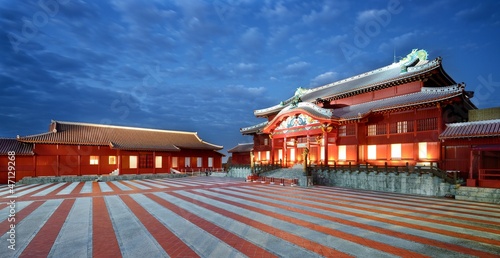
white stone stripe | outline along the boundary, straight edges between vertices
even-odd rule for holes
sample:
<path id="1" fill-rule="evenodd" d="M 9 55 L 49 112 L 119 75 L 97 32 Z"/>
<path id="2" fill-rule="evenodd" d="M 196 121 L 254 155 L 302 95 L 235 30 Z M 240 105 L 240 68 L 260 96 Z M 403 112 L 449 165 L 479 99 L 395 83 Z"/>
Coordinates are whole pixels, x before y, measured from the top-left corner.
<path id="1" fill-rule="evenodd" d="M 44 196 L 48 194 L 65 185 L 67 184 L 65 183 L 60 183 L 53 185 L 53 186 L 46 189 L 37 193 L 38 194 L 31 195 L 34 196 Z"/>
<path id="2" fill-rule="evenodd" d="M 204 202 L 248 218 L 262 223 L 274 228 L 277 228 L 298 236 L 308 239 L 312 241 L 338 250 L 345 253 L 359 257 L 395 257 L 391 255 L 371 248 L 320 232 L 282 220 L 281 219 L 265 215 L 249 210 L 225 203 L 184 191 L 178 191 L 177 193 L 188 197 L 192 197 L 199 201 Z M 199 190 L 195 190 L 195 191 L 209 194 L 209 191 Z M 240 202 L 244 202 L 244 200 L 233 198 L 234 201 Z M 219 194 L 213 193 L 211 193 L 217 195 Z"/>
<path id="3" fill-rule="evenodd" d="M 202 256 L 207 257 L 246 257 L 232 247 L 185 219 L 173 212 L 141 194 L 132 194 L 131 197 L 139 203 L 151 214 L 197 253 Z M 166 200 L 173 197 L 164 193 L 163 193 L 157 193 L 156 195 Z"/>
<path id="4" fill-rule="evenodd" d="M 171 182 L 169 182 L 162 180 L 157 180 L 159 184 L 160 183 L 171 187 L 185 187 L 185 185 Z"/>
<path id="5" fill-rule="evenodd" d="M 137 182 L 139 183 L 150 186 L 156 188 L 170 188 L 167 186 L 156 183 L 149 182 L 145 180 L 141 180 Z"/>
<path id="6" fill-rule="evenodd" d="M 492 215 L 497 215 L 500 211 L 499 207 L 493 204 L 482 203 L 448 199 L 440 199 L 440 203 L 436 203 L 435 198 L 431 197 L 426 197 L 414 195 L 409 195 L 415 205 L 423 205 L 427 207 L 430 205 L 434 205 L 441 208 L 450 210 L 451 212 L 465 208 L 467 208 L 479 213 L 481 212 L 486 213 L 490 210 Z M 375 192 L 364 190 L 360 190 L 348 189 L 350 190 L 334 187 L 320 187 L 317 189 L 310 189 L 308 190 L 324 193 L 328 193 L 337 195 L 350 196 L 353 198 L 364 197 L 370 197 L 376 200 L 380 200 L 385 201 L 389 199 L 393 202 L 407 203 L 408 195 L 396 193 L 382 192 Z M 478 211 L 473 209 L 480 209 L 484 211 Z"/>
<path id="7" fill-rule="evenodd" d="M 106 183 L 108 182 L 98 182 L 99 187 L 102 193 L 103 192 L 113 192 L 113 189 Z"/>
<path id="8" fill-rule="evenodd" d="M 38 186 L 39 184 L 22 185 L 16 184 L 15 184 L 13 189 L 14 191 L 14 195 L 16 195 L 18 191 L 20 191 L 24 189 Z M 10 189 L 12 188 L 7 188 L 9 189 L 2 192 L 0 192 L 0 196 L 8 195 L 10 196 L 11 194 Z"/>
<path id="9" fill-rule="evenodd" d="M 169 183 L 165 183 L 165 182 L 158 179 L 147 179 L 143 180 L 145 181 L 157 184 L 163 185 L 167 187 L 167 188 L 172 187 L 183 187 L 185 186 L 174 185 Z"/>
<path id="10" fill-rule="evenodd" d="M 126 191 L 132 190 L 131 188 L 117 181 L 111 181 L 111 183 L 112 183 L 116 186 L 121 190 Z"/>
<path id="11" fill-rule="evenodd" d="M 143 190 L 150 189 L 151 189 L 151 188 L 138 183 L 133 181 L 126 181 L 126 183 L 136 187 Z"/>
<path id="12" fill-rule="evenodd" d="M 418 243 L 384 234 L 379 233 L 359 227 L 352 226 L 329 220 L 320 218 L 310 215 L 306 215 L 300 212 L 287 210 L 259 203 L 255 201 L 250 201 L 226 195 L 225 193 L 233 193 L 230 191 L 219 191 L 223 193 L 213 192 L 211 188 L 210 190 L 195 190 L 198 192 L 225 199 L 258 208 L 277 213 L 283 216 L 289 216 L 304 221 L 319 225 L 348 234 L 362 237 L 374 241 L 404 249 L 432 256 L 443 251 L 443 250 L 439 248 Z M 315 209 L 295 204 L 289 204 L 286 206 L 300 209 L 306 211 L 316 212 L 322 214 L 329 215 Z M 241 197 L 254 198 L 251 194 L 246 195 L 242 193 Z M 344 220 L 355 221 L 355 219 L 351 217 Z M 453 253 L 454 257 L 459 257 L 460 253 Z M 335 218 L 339 218 L 339 216 L 334 216 Z"/>
<path id="13" fill-rule="evenodd" d="M 80 182 L 72 182 L 72 183 L 57 193 L 56 195 L 65 195 L 69 194 L 77 187 Z"/>
<path id="14" fill-rule="evenodd" d="M 223 216 L 216 212 L 196 205 L 191 202 L 185 201 L 176 197 L 162 194 L 156 194 L 163 199 L 168 201 L 194 214 L 198 214 L 210 222 L 220 227 L 225 229 L 234 234 L 264 249 L 281 257 L 289 257 L 293 256 L 298 257 L 319 257 L 321 256 L 308 250 L 304 249 L 282 239 L 262 231 L 249 226 L 239 221 Z M 198 199 L 198 195 L 193 197 Z"/>
<path id="15" fill-rule="evenodd" d="M 160 181 L 162 181 L 174 184 L 180 186 L 178 187 L 193 186 L 198 186 L 198 184 L 194 184 L 185 182 L 181 179 L 163 179 Z"/>
<path id="16" fill-rule="evenodd" d="M 165 251 L 134 214 L 119 197 L 115 195 L 116 196 L 105 196 L 104 198 L 112 223 L 120 249 L 123 257 L 129 257 L 133 258 L 138 257 L 169 257 Z"/>
<path id="17" fill-rule="evenodd" d="M 360 205 L 373 205 L 382 210 L 404 214 L 409 211 L 402 211 L 403 208 L 412 210 L 412 215 L 452 222 L 457 222 L 457 218 L 448 218 L 447 215 L 456 216 L 458 212 L 463 212 L 465 209 L 456 209 L 453 211 L 445 211 L 441 210 L 442 205 L 440 205 L 441 199 L 435 199 L 434 203 L 430 203 L 424 207 L 417 207 L 425 205 L 418 205 L 413 202 L 413 197 L 411 202 L 409 202 L 407 197 L 406 202 L 398 201 L 396 204 L 387 202 L 382 198 L 363 197 L 361 200 L 358 196 L 346 196 L 334 194 L 327 194 L 323 192 L 310 191 L 309 189 L 303 191 L 294 193 L 288 192 L 288 194 L 299 198 L 301 197 L 312 200 L 312 199 L 319 200 L 341 202 L 337 199 L 340 199 L 347 203 L 352 204 L 352 202 L 357 203 Z M 460 215 L 464 220 L 460 222 L 465 222 L 472 225 L 478 225 L 478 222 L 470 222 L 465 219 L 467 218 L 478 219 L 488 221 L 500 222 L 500 218 L 485 217 L 482 215 L 489 215 L 489 213 L 483 213 L 480 211 L 474 211 L 472 207 L 467 207 L 467 212 Z M 265 187 L 259 188 L 259 193 L 263 194 L 267 193 L 271 195 L 276 195 L 275 189 Z M 424 214 L 418 213 L 418 211 L 432 212 L 437 215 Z M 380 202 L 385 206 L 393 207 L 391 208 L 387 208 L 379 207 Z M 314 193 L 316 196 L 310 196 L 310 193 Z M 251 188 L 245 187 L 244 189 L 252 190 Z M 384 196 L 384 193 L 380 193 L 379 196 Z M 477 213 L 476 215 L 470 214 L 472 212 Z M 335 200 L 331 200 L 332 196 Z M 496 213 L 496 217 L 500 213 Z M 283 193 L 286 195 L 287 192 Z"/>
<path id="18" fill-rule="evenodd" d="M 24 189 L 21 191 L 15 194 L 17 196 L 23 196 L 38 190 L 42 188 L 46 187 L 50 185 L 53 185 L 51 184 L 43 184 L 41 185 L 26 189 Z"/>
<path id="19" fill-rule="evenodd" d="M 8 221 L 10 217 L 11 221 L 8 222 L 14 222 L 11 218 L 16 219 L 15 215 L 34 201 L 27 201 L 17 202 L 17 201 L 13 203 L 15 204 L 14 211 L 16 212 L 11 213 L 11 209 L 10 205 L 12 205 L 8 202 L 4 203 L 0 203 L 0 207 L 4 207 L 4 208 L 0 210 L 0 222 L 4 221 Z M 16 220 L 15 222 L 16 222 L 20 222 Z"/>
<path id="20" fill-rule="evenodd" d="M 8 232 L 4 234 L 0 238 L 0 254 L 8 254 L 7 257 L 17 257 L 21 254 L 43 226 L 52 215 L 62 202 L 62 199 L 56 199 L 54 200 L 49 200 L 45 202 L 21 221 L 16 221 L 17 223 L 15 226 L 15 251 L 8 249 L 8 240 L 10 236 Z"/>
<path id="21" fill-rule="evenodd" d="M 84 184 L 84 185 L 81 190 L 80 193 L 90 193 L 92 192 L 93 184 L 92 186 L 93 182 L 91 181 L 86 181 Z"/>
<path id="22" fill-rule="evenodd" d="M 311 207 L 303 207 L 299 205 L 289 203 L 260 197 L 253 195 L 250 191 L 248 194 L 235 192 L 230 192 L 237 195 L 250 196 L 255 199 L 260 199 L 276 203 L 283 204 L 312 211 L 331 216 L 337 217 L 383 228 L 388 228 L 394 231 L 400 232 L 431 239 L 452 244 L 460 243 L 472 249 L 485 250 L 485 246 L 484 244 L 469 240 L 426 231 L 422 229 L 414 229 L 400 226 L 390 223 L 390 220 L 399 221 L 401 217 L 388 216 L 380 215 L 376 213 L 366 211 L 362 211 L 333 205 L 328 205 L 311 201 L 307 202 L 321 207 L 321 206 L 333 208 L 342 211 L 347 211 L 360 214 L 361 215 L 368 215 L 383 218 L 389 220 L 389 222 L 385 223 L 350 215 L 345 215 L 341 213 L 333 212 Z M 230 190 L 218 189 L 210 189 L 215 191 L 222 192 L 228 191 Z M 421 225 L 420 221 L 416 221 L 416 223 L 411 223 L 418 226 Z M 255 189 L 255 193 L 260 193 L 259 189 Z M 278 190 L 275 194 L 279 194 Z M 494 248 L 490 249 L 494 251 Z"/>
<path id="23" fill-rule="evenodd" d="M 48 256 L 51 257 L 70 257 L 74 258 L 79 257 L 92 257 L 92 198 L 85 197 L 87 198 L 80 198 L 76 199 L 74 204 L 69 213 L 52 247 Z"/>

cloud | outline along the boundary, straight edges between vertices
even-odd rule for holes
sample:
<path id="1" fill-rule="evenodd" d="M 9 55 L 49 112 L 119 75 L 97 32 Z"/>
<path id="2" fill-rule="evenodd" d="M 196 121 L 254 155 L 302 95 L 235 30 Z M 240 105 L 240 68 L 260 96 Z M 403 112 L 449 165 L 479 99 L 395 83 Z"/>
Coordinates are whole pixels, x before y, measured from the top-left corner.
<path id="1" fill-rule="evenodd" d="M 331 22 L 339 17 L 341 13 L 341 8 L 337 8 L 333 7 L 331 3 L 325 3 L 321 6 L 319 11 L 315 10 L 312 10 L 309 14 L 305 15 L 302 16 L 302 21 L 307 24 L 312 25 Z"/>
<path id="2" fill-rule="evenodd" d="M 461 10 L 456 13 L 454 18 L 458 21 L 473 22 L 482 22 L 482 21 L 497 25 L 500 20 L 500 3 L 496 2 L 482 2 L 474 7 Z"/>
<path id="3" fill-rule="evenodd" d="M 245 53 L 253 55 L 254 54 L 260 54 L 263 49 L 265 45 L 265 39 L 259 28 L 253 27 L 252 28 L 248 28 L 241 36 L 239 42 L 240 42 L 240 46 L 244 52 Z"/>
<path id="4" fill-rule="evenodd" d="M 303 61 L 299 61 L 288 65 L 285 67 L 284 72 L 285 74 L 290 75 L 297 76 L 306 74 L 311 65 L 310 63 Z"/>
<path id="5" fill-rule="evenodd" d="M 327 84 L 333 82 L 338 79 L 338 73 L 332 71 L 328 71 L 319 75 L 312 79 L 310 85 L 311 87 L 315 87 Z"/>

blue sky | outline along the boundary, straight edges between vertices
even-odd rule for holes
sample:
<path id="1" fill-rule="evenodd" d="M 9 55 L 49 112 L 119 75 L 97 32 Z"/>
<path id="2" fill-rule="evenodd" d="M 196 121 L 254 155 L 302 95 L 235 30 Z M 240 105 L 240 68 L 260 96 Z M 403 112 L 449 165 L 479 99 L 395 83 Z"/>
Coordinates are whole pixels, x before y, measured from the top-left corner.
<path id="1" fill-rule="evenodd" d="M 225 151 L 252 138 L 239 134 L 239 129 L 262 122 L 253 116 L 253 110 L 269 107 L 292 96 L 298 87 L 314 87 L 391 64 L 395 53 L 398 60 L 415 48 L 428 50 L 430 60 L 442 56 L 445 71 L 458 82 L 465 82 L 467 90 L 477 91 L 473 102 L 480 108 L 499 106 L 500 82 L 500 1 L 427 0 L 413 1 L 396 0 L 366 1 L 307 1 L 205 0 L 151 1 L 127 0 L 105 1 L 50 0 L 24 1 L 5 0 L 0 2 L 0 108 L 0 137 L 45 133 L 51 120 L 97 123 L 177 130 L 194 131 L 205 141 L 224 146 Z"/>

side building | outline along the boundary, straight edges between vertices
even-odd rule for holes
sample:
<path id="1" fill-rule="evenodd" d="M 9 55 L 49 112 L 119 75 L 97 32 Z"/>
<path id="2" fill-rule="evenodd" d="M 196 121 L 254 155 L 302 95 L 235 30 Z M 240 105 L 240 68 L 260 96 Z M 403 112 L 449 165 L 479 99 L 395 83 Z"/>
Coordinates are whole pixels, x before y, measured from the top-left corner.
<path id="1" fill-rule="evenodd" d="M 428 61 L 426 51 L 415 49 L 399 62 L 322 86 L 310 89 L 298 88 L 292 97 L 273 106 L 254 111 L 254 116 L 265 119 L 261 124 L 239 129 L 242 134 L 254 136 L 254 162 L 264 164 L 280 164 L 287 167 L 303 162 L 306 157 L 308 165 L 350 165 L 366 164 L 377 166 L 436 166 L 445 170 L 452 169 L 458 171 L 461 178 L 469 178 L 469 164 L 457 168 L 446 161 L 448 144 L 440 136 L 449 125 L 469 121 L 469 111 L 478 109 L 471 101 L 474 92 L 465 90 L 465 83 L 458 83 L 444 71 L 441 57 Z M 469 160 L 470 156 L 468 152 L 467 155 L 453 158 Z"/>
<path id="2" fill-rule="evenodd" d="M 16 139 L 0 139 L 0 161 L 3 165 L 8 163 L 8 153 L 13 151 L 16 155 L 16 182 L 24 177 L 55 176 L 72 176 L 114 174 L 145 174 L 170 173 L 172 169 L 183 171 L 191 171 L 221 169 L 223 154 L 219 152 L 223 147 L 206 142 L 199 138 L 196 132 L 175 131 L 108 125 L 70 122 L 52 121 L 47 132 L 35 135 L 20 137 Z M 6 183 L 8 175 L 7 166 L 1 166 L 0 171 L 0 183 Z"/>

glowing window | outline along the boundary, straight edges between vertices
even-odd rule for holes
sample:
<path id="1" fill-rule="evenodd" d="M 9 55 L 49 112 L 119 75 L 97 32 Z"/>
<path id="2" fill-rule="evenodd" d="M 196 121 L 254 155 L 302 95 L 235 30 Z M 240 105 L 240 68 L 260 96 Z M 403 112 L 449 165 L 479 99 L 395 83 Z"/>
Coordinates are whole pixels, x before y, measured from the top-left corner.
<path id="1" fill-rule="evenodd" d="M 172 157 L 172 167 L 178 167 L 178 157 Z"/>
<path id="2" fill-rule="evenodd" d="M 368 159 L 371 160 L 375 160 L 376 158 L 376 152 L 377 146 L 375 145 L 368 145 Z"/>
<path id="3" fill-rule="evenodd" d="M 90 165 L 98 165 L 99 163 L 99 156 L 90 156 Z"/>
<path id="4" fill-rule="evenodd" d="M 208 167 L 213 167 L 213 157 L 209 157 L 208 160 Z"/>
<path id="5" fill-rule="evenodd" d="M 340 145 L 342 146 L 338 146 L 338 159 L 341 160 L 346 160 L 346 153 L 347 155 L 346 146 L 344 145 Z"/>
<path id="6" fill-rule="evenodd" d="M 197 157 L 197 167 L 202 167 L 202 157 Z"/>
<path id="7" fill-rule="evenodd" d="M 185 167 L 190 167 L 191 161 L 190 157 L 185 157 Z"/>
<path id="8" fill-rule="evenodd" d="M 162 168 L 162 156 L 155 156 L 155 168 Z"/>
<path id="9" fill-rule="evenodd" d="M 408 122 L 406 121 L 399 121 L 401 122 L 397 122 L 397 133 L 404 133 L 408 132 Z"/>
<path id="10" fill-rule="evenodd" d="M 320 151 L 321 153 L 320 154 L 320 158 L 321 160 L 325 160 L 325 148 L 326 147 L 322 146 Z"/>
<path id="11" fill-rule="evenodd" d="M 283 160 L 283 151 L 284 150 L 280 149 L 278 151 L 278 158 L 280 161 Z"/>
<path id="12" fill-rule="evenodd" d="M 290 161 L 293 161 L 291 162 L 295 161 L 295 149 L 291 148 L 293 149 L 290 149 Z"/>
<path id="13" fill-rule="evenodd" d="M 257 156 L 257 161 L 261 161 L 261 153 L 262 152 L 258 151 Z"/>
<path id="14" fill-rule="evenodd" d="M 270 151 L 266 151 L 266 160 L 270 160 Z"/>
<path id="15" fill-rule="evenodd" d="M 427 142 L 421 142 L 418 144 L 419 148 L 419 159 L 427 159 Z"/>
<path id="16" fill-rule="evenodd" d="M 368 136 L 372 136 L 376 135 L 376 131 L 377 133 L 376 129 L 376 127 L 377 129 L 376 124 L 370 124 L 372 125 L 368 125 L 367 130 L 367 134 Z"/>
<path id="17" fill-rule="evenodd" d="M 401 159 L 402 157 L 402 145 L 400 144 L 391 144 L 391 158 L 394 159 Z"/>
<path id="18" fill-rule="evenodd" d="M 137 156 L 130 156 L 129 159 L 129 168 L 137 168 Z"/>

